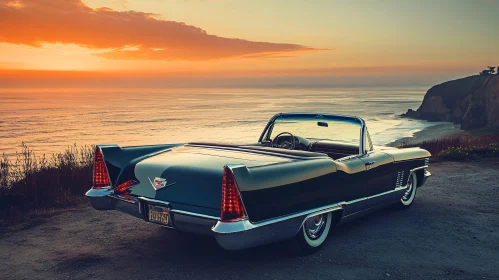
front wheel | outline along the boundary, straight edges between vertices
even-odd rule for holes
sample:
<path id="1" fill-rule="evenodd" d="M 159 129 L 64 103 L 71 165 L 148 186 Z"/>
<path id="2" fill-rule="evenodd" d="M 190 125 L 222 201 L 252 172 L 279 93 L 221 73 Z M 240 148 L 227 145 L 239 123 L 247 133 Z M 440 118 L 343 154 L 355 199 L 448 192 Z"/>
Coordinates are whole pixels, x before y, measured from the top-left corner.
<path id="1" fill-rule="evenodd" d="M 410 207 L 413 203 L 416 195 L 417 187 L 417 177 L 415 172 L 412 172 L 408 180 L 406 192 L 405 192 L 403 197 L 400 200 L 400 201 L 395 204 L 395 208 L 398 209 L 406 209 Z"/>
<path id="2" fill-rule="evenodd" d="M 330 212 L 328 213 L 320 214 L 309 218 L 305 221 L 297 235 L 291 242 L 291 246 L 293 250 L 303 254 L 309 254 L 317 251 L 325 242 L 329 233 L 331 227 L 332 219 L 332 213 Z"/>

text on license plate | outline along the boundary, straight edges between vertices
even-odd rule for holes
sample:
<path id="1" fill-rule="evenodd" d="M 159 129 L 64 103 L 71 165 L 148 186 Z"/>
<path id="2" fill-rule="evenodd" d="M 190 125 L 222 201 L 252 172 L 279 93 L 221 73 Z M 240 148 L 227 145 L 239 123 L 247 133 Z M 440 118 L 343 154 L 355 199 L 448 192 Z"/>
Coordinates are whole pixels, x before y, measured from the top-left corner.
<path id="1" fill-rule="evenodd" d="M 158 223 L 164 225 L 168 225 L 169 223 L 169 212 L 168 208 L 159 206 L 152 205 L 148 205 L 148 209 L 149 209 L 148 213 L 149 221 L 151 222 Z"/>

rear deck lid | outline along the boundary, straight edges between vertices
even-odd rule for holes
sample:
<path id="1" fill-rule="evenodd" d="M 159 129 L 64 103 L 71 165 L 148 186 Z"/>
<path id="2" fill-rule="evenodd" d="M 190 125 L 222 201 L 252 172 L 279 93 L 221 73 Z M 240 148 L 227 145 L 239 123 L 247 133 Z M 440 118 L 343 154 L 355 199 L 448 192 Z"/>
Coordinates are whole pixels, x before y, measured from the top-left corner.
<path id="1" fill-rule="evenodd" d="M 141 183 L 131 189 L 131 194 L 174 203 L 179 203 L 216 209 L 220 209 L 221 197 L 221 189 L 223 173 L 223 167 L 228 164 L 243 164 L 250 168 L 256 166 L 262 166 L 287 162 L 293 160 L 289 158 L 247 151 L 226 150 L 218 148 L 183 146 L 146 159 L 138 163 L 135 167 L 135 176 Z"/>

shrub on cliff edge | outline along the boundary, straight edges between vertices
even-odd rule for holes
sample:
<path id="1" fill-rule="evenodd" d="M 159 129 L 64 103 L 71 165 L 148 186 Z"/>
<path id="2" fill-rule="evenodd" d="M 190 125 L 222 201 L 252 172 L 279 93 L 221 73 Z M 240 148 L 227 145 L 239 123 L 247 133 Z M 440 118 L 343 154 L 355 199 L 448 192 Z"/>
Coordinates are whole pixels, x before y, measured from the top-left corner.
<path id="1" fill-rule="evenodd" d="M 499 157 L 499 144 L 488 144 L 490 145 L 482 146 L 458 147 L 450 147 L 440 152 L 437 156 L 443 159 L 454 160 L 458 160 L 475 159 L 483 157 Z"/>
<path id="2" fill-rule="evenodd" d="M 497 151 L 499 148 L 499 135 L 462 135 L 458 136 L 455 136 L 421 142 L 416 144 L 407 145 L 403 145 L 399 147 L 420 147 L 429 151 L 434 159 L 455 160 L 476 159 L 482 157 L 499 157 L 499 153 Z"/>
<path id="3" fill-rule="evenodd" d="M 89 146 L 78 147 L 75 145 L 60 153 L 54 154 L 48 157 L 44 155 L 39 157 L 23 143 L 21 152 L 16 154 L 13 158 L 8 158 L 5 154 L 0 160 L 0 218 L 14 215 L 32 210 L 71 206 L 75 205 L 84 200 L 84 193 L 92 184 L 93 147 Z"/>

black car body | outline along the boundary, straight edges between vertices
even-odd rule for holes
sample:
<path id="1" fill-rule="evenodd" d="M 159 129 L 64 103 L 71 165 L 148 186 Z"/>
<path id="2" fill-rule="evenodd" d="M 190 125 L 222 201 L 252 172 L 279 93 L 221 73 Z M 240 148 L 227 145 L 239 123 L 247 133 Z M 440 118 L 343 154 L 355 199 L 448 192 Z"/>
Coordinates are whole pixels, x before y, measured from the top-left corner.
<path id="1" fill-rule="evenodd" d="M 214 143 L 196 143 L 130 147 L 120 147 L 116 145 L 97 145 L 94 175 L 94 186 L 86 194 L 94 207 L 99 210 L 118 210 L 160 225 L 182 231 L 213 235 L 223 248 L 231 250 L 241 249 L 287 239 L 295 239 L 302 249 L 312 251 L 322 245 L 332 224 L 355 217 L 367 210 L 392 203 L 402 209 L 411 206 L 418 187 L 422 186 L 431 174 L 427 170 L 430 153 L 420 148 L 404 148 L 374 147 L 364 121 L 357 117 L 326 114 L 296 113 L 276 114 L 268 123 L 256 144 L 238 145 Z M 326 138 L 329 132 L 335 135 Z"/>

